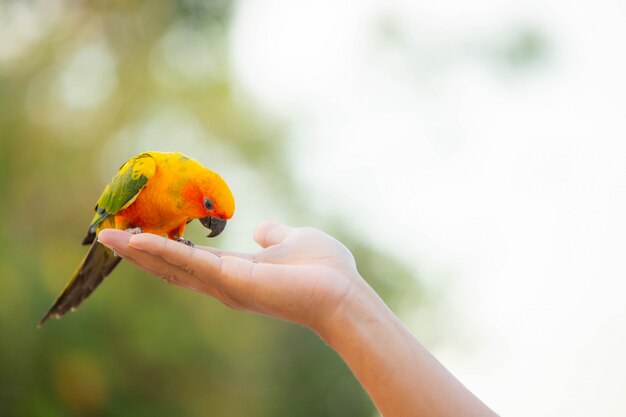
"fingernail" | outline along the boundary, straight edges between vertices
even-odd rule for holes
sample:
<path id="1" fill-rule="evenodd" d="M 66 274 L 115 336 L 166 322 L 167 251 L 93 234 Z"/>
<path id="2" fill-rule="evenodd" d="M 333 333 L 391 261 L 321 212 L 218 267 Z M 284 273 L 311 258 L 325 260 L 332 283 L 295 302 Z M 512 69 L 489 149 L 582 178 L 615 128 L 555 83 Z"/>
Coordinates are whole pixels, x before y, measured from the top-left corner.
<path id="1" fill-rule="evenodd" d="M 136 241 L 138 236 L 142 236 L 140 234 L 136 234 L 131 236 L 128 241 L 128 246 L 136 248 L 136 247 L 134 244 L 138 243 Z"/>

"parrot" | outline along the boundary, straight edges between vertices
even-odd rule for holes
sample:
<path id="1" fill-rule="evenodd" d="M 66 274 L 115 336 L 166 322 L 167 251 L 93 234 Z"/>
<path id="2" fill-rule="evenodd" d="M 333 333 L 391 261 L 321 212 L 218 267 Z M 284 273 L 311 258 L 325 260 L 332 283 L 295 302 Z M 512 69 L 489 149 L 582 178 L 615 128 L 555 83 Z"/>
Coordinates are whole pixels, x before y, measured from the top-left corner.
<path id="1" fill-rule="evenodd" d="M 38 324 L 39 328 L 51 317 L 59 318 L 78 307 L 116 267 L 122 259 L 98 241 L 97 236 L 102 229 L 109 228 L 121 229 L 134 233 L 154 233 L 193 246 L 183 235 L 186 225 L 194 219 L 199 219 L 200 223 L 210 231 L 207 237 L 216 237 L 224 230 L 227 221 L 233 216 L 235 204 L 232 192 L 222 177 L 188 156 L 178 152 L 162 152 L 148 151 L 140 154 L 126 161 L 106 186 L 95 206 L 95 213 L 82 244 L 92 246 L 54 303 Z"/>

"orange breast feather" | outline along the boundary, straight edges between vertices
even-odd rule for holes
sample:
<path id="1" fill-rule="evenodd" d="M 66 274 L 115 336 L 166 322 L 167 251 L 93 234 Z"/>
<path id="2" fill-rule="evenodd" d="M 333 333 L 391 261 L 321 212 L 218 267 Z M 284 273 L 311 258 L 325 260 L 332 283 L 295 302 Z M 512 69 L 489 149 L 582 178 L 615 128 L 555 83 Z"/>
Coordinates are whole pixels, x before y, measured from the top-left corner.
<path id="1" fill-rule="evenodd" d="M 131 205 L 115 215 L 115 228 L 124 229 L 139 227 L 145 232 L 161 235 L 167 234 L 173 238 L 182 236 L 185 226 L 191 217 L 189 207 L 190 203 L 181 196 L 181 191 L 190 183 L 193 176 L 193 167 L 185 166 L 160 161 L 154 176 L 150 180 Z"/>

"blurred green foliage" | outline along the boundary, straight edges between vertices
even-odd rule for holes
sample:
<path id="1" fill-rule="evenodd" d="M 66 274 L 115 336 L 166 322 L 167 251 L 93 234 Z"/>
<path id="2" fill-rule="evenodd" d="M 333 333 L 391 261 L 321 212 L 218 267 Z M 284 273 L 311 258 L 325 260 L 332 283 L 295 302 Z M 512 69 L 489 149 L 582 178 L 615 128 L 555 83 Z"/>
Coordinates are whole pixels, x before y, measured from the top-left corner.
<path id="1" fill-rule="evenodd" d="M 181 0 L 169 2 L 133 1 L 0 1 L 0 270 L 0 416 L 361 416 L 375 414 L 372 404 L 341 360 L 315 334 L 297 326 L 250 314 L 232 311 L 210 298 L 171 287 L 123 263 L 77 312 L 37 330 L 34 326 L 52 302 L 86 251 L 80 244 L 96 200 L 106 181 L 127 158 L 148 148 L 186 151 L 234 182 L 239 211 L 224 235 L 211 243 L 233 247 L 249 242 L 251 214 L 322 227 L 341 238 L 354 252 L 362 272 L 387 300 L 398 307 L 401 302 L 417 303 L 419 295 L 410 272 L 391 257 L 377 251 L 332 224 L 332 217 L 315 222 L 316 214 L 307 210 L 303 193 L 290 178 L 279 124 L 265 117 L 234 85 L 228 59 L 228 24 L 231 4 L 227 1 Z"/>

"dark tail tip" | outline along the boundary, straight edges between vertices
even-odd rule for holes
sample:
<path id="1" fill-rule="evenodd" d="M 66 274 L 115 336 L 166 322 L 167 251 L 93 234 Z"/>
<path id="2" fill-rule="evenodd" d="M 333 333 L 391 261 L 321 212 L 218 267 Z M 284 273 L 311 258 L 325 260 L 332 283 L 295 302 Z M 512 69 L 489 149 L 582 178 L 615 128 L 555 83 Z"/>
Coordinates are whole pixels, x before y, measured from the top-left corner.
<path id="1" fill-rule="evenodd" d="M 36 327 L 39 329 L 42 328 L 45 323 L 49 318 L 50 316 L 48 312 L 39 322 Z"/>
<path id="2" fill-rule="evenodd" d="M 95 231 L 93 234 L 91 231 L 90 231 L 84 239 L 83 238 L 82 245 L 88 245 L 92 244 L 96 237 Z"/>
<path id="3" fill-rule="evenodd" d="M 44 316 L 39 322 L 37 325 L 37 328 L 41 328 L 50 318 L 54 318 L 58 319 L 62 317 L 64 315 L 62 314 L 61 314 L 57 311 L 55 311 L 55 307 L 57 307 L 56 303 Z"/>

